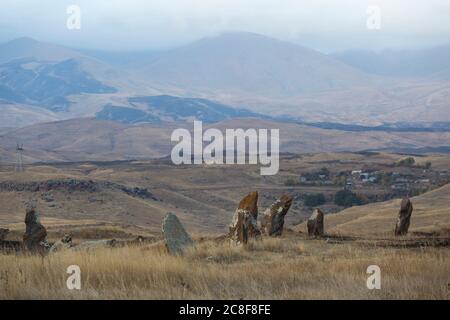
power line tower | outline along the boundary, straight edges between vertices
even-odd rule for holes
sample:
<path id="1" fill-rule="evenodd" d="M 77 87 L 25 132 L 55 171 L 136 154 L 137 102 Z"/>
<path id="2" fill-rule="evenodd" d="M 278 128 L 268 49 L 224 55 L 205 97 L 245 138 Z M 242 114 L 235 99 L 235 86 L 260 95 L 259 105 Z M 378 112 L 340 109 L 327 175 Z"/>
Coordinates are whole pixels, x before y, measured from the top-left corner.
<path id="1" fill-rule="evenodd" d="M 16 158 L 15 171 L 18 172 L 22 172 L 24 171 L 23 164 L 23 153 L 24 149 L 23 148 L 23 144 L 21 144 L 17 143 L 16 152 Z"/>

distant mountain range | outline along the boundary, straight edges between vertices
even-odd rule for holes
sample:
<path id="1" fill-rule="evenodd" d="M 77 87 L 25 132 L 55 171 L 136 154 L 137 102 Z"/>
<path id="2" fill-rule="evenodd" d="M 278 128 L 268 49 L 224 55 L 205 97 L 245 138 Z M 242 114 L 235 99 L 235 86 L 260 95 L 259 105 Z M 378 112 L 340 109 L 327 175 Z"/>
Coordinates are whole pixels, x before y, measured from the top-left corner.
<path id="1" fill-rule="evenodd" d="M 373 74 L 390 76 L 427 77 L 432 77 L 444 72 L 450 75 L 450 44 L 429 49 L 413 50 L 385 50 L 378 52 L 358 50 L 352 50 L 336 53 L 331 56 L 362 71 Z"/>
<path id="2" fill-rule="evenodd" d="M 27 38 L 21 38 L 0 45 L 0 106 L 5 112 L 0 115 L 0 127 L 13 127 L 48 121 L 93 117 L 124 123 L 137 123 L 167 121 L 180 121 L 196 119 L 211 122 L 242 117 L 252 117 L 313 123 L 325 123 L 378 127 L 390 123 L 449 122 L 450 80 L 450 68 L 449 47 L 445 46 L 415 53 L 387 53 L 373 54 L 352 52 L 328 55 L 294 44 L 251 33 L 227 33 L 214 37 L 206 38 L 184 46 L 161 52 L 117 53 L 72 49 Z"/>
<path id="3" fill-rule="evenodd" d="M 146 80 L 163 85 L 172 85 L 195 92 L 201 92 L 207 90 L 223 92 L 258 95 L 270 97 L 284 97 L 296 96 L 304 93 L 346 88 L 365 85 L 372 83 L 370 76 L 346 64 L 313 50 L 286 42 L 251 33 L 228 33 L 215 37 L 203 39 L 192 44 L 163 53 L 137 66 L 139 72 Z"/>

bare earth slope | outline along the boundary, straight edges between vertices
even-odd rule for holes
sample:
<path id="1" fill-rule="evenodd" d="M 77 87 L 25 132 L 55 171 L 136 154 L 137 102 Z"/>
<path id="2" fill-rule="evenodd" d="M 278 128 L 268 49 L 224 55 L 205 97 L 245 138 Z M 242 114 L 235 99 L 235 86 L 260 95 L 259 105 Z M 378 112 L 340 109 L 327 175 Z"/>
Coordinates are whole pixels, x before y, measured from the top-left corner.
<path id="1" fill-rule="evenodd" d="M 84 161 L 89 160 L 102 161 L 158 158 L 170 154 L 173 144 L 170 139 L 171 132 L 177 128 L 186 128 L 192 132 L 193 128 L 192 123 L 182 122 L 172 122 L 157 124 L 126 125 L 109 121 L 101 121 L 87 118 L 38 124 L 8 131 L 0 135 L 0 144 L 4 150 L 9 150 L 9 154 L 2 155 L 0 160 L 7 161 L 13 160 L 17 141 L 24 143 L 25 152 L 23 157 L 27 162 L 44 161 Z M 247 118 L 228 120 L 203 126 L 221 129 L 223 133 L 228 128 L 256 128 L 280 129 L 280 152 L 302 153 L 346 151 L 358 151 L 371 149 L 416 148 L 450 146 L 450 132 L 386 132 L 376 131 L 354 132 L 322 129 L 298 124 Z"/>

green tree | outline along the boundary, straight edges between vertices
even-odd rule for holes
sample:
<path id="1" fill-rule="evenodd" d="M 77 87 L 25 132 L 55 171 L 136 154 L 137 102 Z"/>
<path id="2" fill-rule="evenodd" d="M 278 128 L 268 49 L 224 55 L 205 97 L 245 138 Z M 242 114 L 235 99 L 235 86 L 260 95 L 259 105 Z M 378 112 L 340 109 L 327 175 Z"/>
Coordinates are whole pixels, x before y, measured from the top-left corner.
<path id="1" fill-rule="evenodd" d="M 304 202 L 305 206 L 310 207 L 320 206 L 321 205 L 326 203 L 326 199 L 324 194 L 320 193 L 315 193 L 317 194 L 306 194 L 304 197 Z"/>
<path id="2" fill-rule="evenodd" d="M 361 205 L 363 202 L 360 196 L 348 190 L 340 190 L 335 194 L 334 198 L 334 202 L 335 204 L 340 206 L 349 207 L 355 205 Z"/>
<path id="3" fill-rule="evenodd" d="M 409 157 L 402 159 L 396 164 L 399 166 L 405 166 L 410 167 L 414 165 L 415 163 L 415 159 L 412 157 Z"/>

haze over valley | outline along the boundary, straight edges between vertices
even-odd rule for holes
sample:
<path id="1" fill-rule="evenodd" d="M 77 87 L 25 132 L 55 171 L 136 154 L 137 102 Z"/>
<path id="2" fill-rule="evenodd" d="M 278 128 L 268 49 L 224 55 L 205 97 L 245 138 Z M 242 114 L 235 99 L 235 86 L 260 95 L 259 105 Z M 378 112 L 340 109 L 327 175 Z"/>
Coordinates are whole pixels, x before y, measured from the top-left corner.
<path id="1" fill-rule="evenodd" d="M 167 127 L 189 127 L 192 121 L 239 123 L 239 119 L 248 118 L 269 122 L 272 127 L 280 126 L 287 131 L 282 148 L 283 152 L 353 151 L 373 149 L 393 150 L 449 147 L 450 114 L 448 104 L 450 97 L 449 79 L 444 75 L 449 66 L 448 46 L 442 46 L 427 50 L 373 54 L 351 51 L 327 55 L 299 45 L 252 33 L 230 32 L 206 38 L 170 50 L 138 53 L 112 53 L 74 49 L 29 38 L 19 38 L 0 45 L 0 105 L 3 111 L 0 116 L 2 148 L 7 149 L 14 146 L 15 141 L 29 141 L 29 160 L 69 160 L 92 159 L 100 160 L 162 156 L 169 148 Z M 115 141 L 120 145 L 126 132 L 140 132 L 135 141 L 138 151 L 129 146 L 117 152 Z M 72 136 L 64 141 L 66 149 L 77 150 L 72 156 L 68 154 L 60 155 L 62 146 L 55 145 L 51 140 L 60 138 L 66 132 Z M 93 138 L 104 132 L 99 130 L 87 137 L 89 124 L 102 129 L 109 138 Z M 144 139 L 145 132 L 156 132 L 163 141 Z M 34 153 L 33 137 L 39 137 L 40 156 Z M 351 143 L 345 142 L 356 127 L 359 138 Z M 300 144 L 288 140 L 297 133 L 304 137 Z M 311 137 L 321 135 L 320 146 L 312 146 Z M 335 143 L 333 130 L 337 130 L 341 140 L 340 146 Z M 102 150 L 109 144 L 109 149 L 93 155 L 88 150 Z M 77 140 L 78 149 L 69 141 Z M 141 145 L 140 140 L 146 141 L 147 146 Z M 12 157 L 3 151 L 5 158 Z"/>

